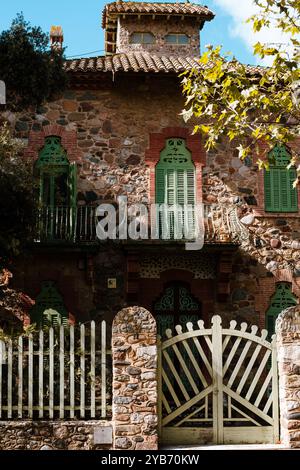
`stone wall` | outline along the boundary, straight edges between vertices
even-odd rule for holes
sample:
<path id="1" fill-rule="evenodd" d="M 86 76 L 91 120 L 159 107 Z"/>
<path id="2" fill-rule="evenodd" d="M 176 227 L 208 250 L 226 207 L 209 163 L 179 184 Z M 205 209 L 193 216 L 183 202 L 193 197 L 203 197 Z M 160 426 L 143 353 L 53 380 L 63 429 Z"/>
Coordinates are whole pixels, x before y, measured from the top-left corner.
<path id="1" fill-rule="evenodd" d="M 192 18 L 185 18 L 183 21 L 180 17 L 176 18 L 167 18 L 159 17 L 159 19 L 153 19 L 149 16 L 143 17 L 139 20 L 134 17 L 130 18 L 126 17 L 125 19 L 121 18 L 119 24 L 119 29 L 117 37 L 117 53 L 127 52 L 146 52 L 159 55 L 192 56 L 199 56 L 200 47 L 199 24 Z M 154 36 L 155 40 L 155 44 L 130 44 L 130 38 L 131 34 L 136 32 L 151 32 Z M 166 44 L 165 37 L 169 33 L 181 33 L 186 34 L 189 38 L 189 44 L 185 45 L 176 45 Z"/>
<path id="2" fill-rule="evenodd" d="M 112 386 L 112 421 L 64 421 L 60 420 L 50 421 L 21 420 L 17 421 L 0 421 L 0 450 L 63 450 L 95 450 L 99 449 L 134 450 L 156 450 L 158 445 L 157 422 L 157 363 L 156 322 L 150 313 L 142 307 L 131 307 L 121 310 L 115 317 L 112 330 L 112 355 L 113 363 Z"/>
<path id="3" fill-rule="evenodd" d="M 156 322 L 148 311 L 140 307 L 132 307 L 121 310 L 116 316 L 113 323 L 112 355 L 113 363 L 113 407 L 114 449 L 141 450 L 156 450 L 158 445 L 157 424 L 157 357 L 156 334 Z"/>
<path id="4" fill-rule="evenodd" d="M 106 426 L 111 430 L 111 423 L 106 421 L 63 421 L 0 421 L 0 450 L 99 450 L 103 449 L 108 450 L 112 448 L 112 444 L 94 444 L 94 433 L 96 428 L 100 426 Z"/>
<path id="5" fill-rule="evenodd" d="M 248 227 L 250 234 L 250 240 L 242 244 L 242 250 L 254 259 L 278 280 L 286 280 L 289 276 L 289 283 L 300 276 L 300 247 L 299 212 L 287 214 L 265 213 L 262 195 L 264 186 L 263 173 L 259 171 L 256 162 L 256 155 L 248 159 L 243 163 L 232 149 L 229 144 L 224 143 L 218 147 L 217 153 L 208 153 L 206 166 L 203 170 L 203 202 L 225 204 L 229 202 L 236 205 L 239 211 L 241 221 Z M 300 204 L 300 192 L 298 188 L 298 199 Z"/>
<path id="6" fill-rule="evenodd" d="M 281 313 L 276 322 L 279 375 L 279 388 L 281 432 L 281 440 L 283 444 L 291 448 L 300 448 L 300 308 L 297 306 L 288 309 Z"/>

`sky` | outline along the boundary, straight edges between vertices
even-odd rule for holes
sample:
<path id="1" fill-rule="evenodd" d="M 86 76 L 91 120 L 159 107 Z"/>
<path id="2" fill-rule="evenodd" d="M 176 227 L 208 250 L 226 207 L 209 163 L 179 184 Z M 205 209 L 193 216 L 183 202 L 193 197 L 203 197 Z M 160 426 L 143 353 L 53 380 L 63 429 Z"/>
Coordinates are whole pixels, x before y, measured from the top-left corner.
<path id="1" fill-rule="evenodd" d="M 8 29 L 12 20 L 18 13 L 23 12 L 25 19 L 35 26 L 41 26 L 44 32 L 50 31 L 51 25 L 61 25 L 64 32 L 64 44 L 67 48 L 66 57 L 74 57 L 100 55 L 104 55 L 104 33 L 101 27 L 101 16 L 103 8 L 106 2 L 102 0 L 53 0 L 49 1 L 41 0 L 0 0 L 2 4 L 0 11 L 0 31 Z M 251 0 L 206 0 L 202 2 L 197 0 L 191 0 L 191 3 L 206 4 L 216 15 L 215 19 L 205 25 L 201 33 L 202 52 L 207 44 L 222 45 L 225 52 L 232 52 L 239 61 L 249 64 L 256 64 L 257 60 L 252 54 L 252 45 L 259 39 L 265 42 L 280 42 L 277 30 L 262 32 L 259 37 L 252 32 L 250 25 L 246 25 L 245 20 L 256 11 Z"/>

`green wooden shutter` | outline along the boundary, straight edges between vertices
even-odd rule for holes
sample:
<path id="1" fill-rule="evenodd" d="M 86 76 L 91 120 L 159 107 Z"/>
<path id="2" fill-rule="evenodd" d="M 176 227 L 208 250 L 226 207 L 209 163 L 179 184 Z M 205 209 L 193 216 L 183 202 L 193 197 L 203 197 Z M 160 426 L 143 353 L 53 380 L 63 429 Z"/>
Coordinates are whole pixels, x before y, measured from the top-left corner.
<path id="1" fill-rule="evenodd" d="M 156 181 L 155 179 L 156 187 L 156 191 L 155 195 L 156 203 L 161 204 L 165 203 L 165 169 L 163 168 L 156 168 Z"/>
<path id="2" fill-rule="evenodd" d="M 195 187 L 195 171 L 192 169 L 188 169 L 187 171 L 186 169 L 187 191 L 187 199 L 188 209 L 187 222 L 189 230 L 191 230 L 193 234 L 194 232 L 195 234 L 195 208 L 196 208 L 195 204 L 196 200 Z"/>
<path id="3" fill-rule="evenodd" d="M 70 164 L 69 169 L 68 185 L 69 189 L 70 207 L 76 208 L 77 206 L 77 166 L 74 162 Z"/>
<path id="4" fill-rule="evenodd" d="M 69 206 L 70 204 L 69 211 L 70 209 L 69 220 L 70 226 L 69 235 L 71 239 L 75 240 L 76 236 L 77 211 L 77 166 L 74 162 L 69 165 L 68 183 L 69 197 Z"/>
<path id="5" fill-rule="evenodd" d="M 187 203 L 187 184 L 186 171 L 184 168 L 176 169 L 176 200 L 175 202 L 178 206 L 178 208 L 184 207 Z M 175 226 L 174 239 L 180 239 L 184 237 L 184 231 L 183 229 L 185 221 L 185 213 L 180 210 L 176 211 L 175 218 Z"/>
<path id="6" fill-rule="evenodd" d="M 278 169 L 275 168 L 270 170 L 271 172 L 271 183 L 273 209 L 276 212 L 281 210 L 281 200 L 280 175 L 280 171 L 282 170 Z"/>
<path id="7" fill-rule="evenodd" d="M 272 189 L 271 174 L 271 170 L 265 170 L 264 179 L 264 184 L 265 204 L 265 210 L 268 211 L 272 211 L 273 207 L 272 194 Z"/>
<path id="8" fill-rule="evenodd" d="M 177 185 L 176 192 L 176 203 L 182 206 L 186 204 L 187 204 L 187 179 L 186 170 L 184 169 L 177 169 L 176 172 L 176 181 Z"/>
<path id="9" fill-rule="evenodd" d="M 280 208 L 283 212 L 288 210 L 290 205 L 289 202 L 290 198 L 289 196 L 290 190 L 288 176 L 289 178 L 288 170 L 282 169 L 284 170 L 278 170 L 280 173 L 280 197 L 281 201 Z"/>
<path id="10" fill-rule="evenodd" d="M 165 198 L 165 202 L 171 205 L 175 204 L 176 202 L 176 170 L 167 168 L 166 171 L 166 189 L 165 187 L 166 193 Z"/>
<path id="11" fill-rule="evenodd" d="M 298 212 L 298 203 L 297 190 L 292 186 L 296 178 L 296 170 L 292 168 L 288 170 L 287 166 L 290 160 L 291 156 L 285 147 L 278 145 L 269 153 L 270 170 L 265 170 L 264 178 L 265 208 L 267 212 Z"/>
<path id="12" fill-rule="evenodd" d="M 296 181 L 297 177 L 297 173 L 295 168 L 291 168 L 288 172 L 288 177 L 289 193 L 290 198 L 289 201 L 290 206 L 288 211 L 295 212 L 299 211 L 298 210 L 298 196 L 297 189 L 293 187 L 293 183 Z"/>

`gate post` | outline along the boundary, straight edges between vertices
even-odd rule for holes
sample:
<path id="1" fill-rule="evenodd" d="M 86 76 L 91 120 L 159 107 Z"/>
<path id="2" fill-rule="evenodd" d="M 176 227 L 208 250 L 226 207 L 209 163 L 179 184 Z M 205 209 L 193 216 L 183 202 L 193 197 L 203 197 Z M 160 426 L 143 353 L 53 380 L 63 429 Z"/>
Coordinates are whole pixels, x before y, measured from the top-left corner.
<path id="1" fill-rule="evenodd" d="M 114 449 L 121 450 L 156 450 L 158 445 L 157 426 L 157 346 L 156 323 L 150 312 L 143 308 L 136 306 L 122 309 L 114 318 L 112 330 L 112 353 L 113 369 L 112 392 L 113 396 L 112 417 L 114 432 Z"/>
<path id="2" fill-rule="evenodd" d="M 286 446 L 293 448 L 300 448 L 300 306 L 296 306 L 284 310 L 279 316 L 276 322 L 277 348 L 278 358 L 279 384 L 280 415 L 281 433 L 281 442 Z"/>
<path id="3" fill-rule="evenodd" d="M 157 409 L 158 417 L 158 437 L 160 441 L 162 438 L 162 344 L 161 339 L 162 338 L 158 337 L 157 342 L 158 353 L 157 368 L 157 381 L 158 401 L 158 405 Z"/>
<path id="4" fill-rule="evenodd" d="M 222 327 L 221 323 L 222 321 L 220 316 L 217 315 L 212 318 L 212 358 L 213 402 L 213 439 L 215 444 L 222 444 L 224 440 L 223 425 L 223 375 L 222 352 Z"/>

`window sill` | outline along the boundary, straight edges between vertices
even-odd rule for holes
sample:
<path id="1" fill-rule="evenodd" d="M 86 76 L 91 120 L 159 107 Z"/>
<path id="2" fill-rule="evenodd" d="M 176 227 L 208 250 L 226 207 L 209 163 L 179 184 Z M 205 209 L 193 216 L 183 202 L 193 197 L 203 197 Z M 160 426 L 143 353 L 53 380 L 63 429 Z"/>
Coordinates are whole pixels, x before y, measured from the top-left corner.
<path id="1" fill-rule="evenodd" d="M 275 218 L 299 218 L 300 216 L 299 210 L 298 212 L 278 212 L 280 213 L 272 212 L 267 212 L 262 209 L 256 209 L 253 211 L 253 215 L 256 217 Z"/>

